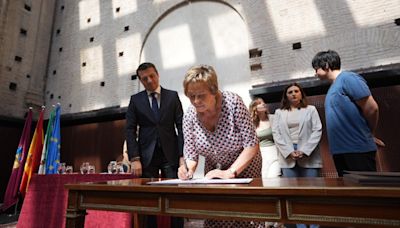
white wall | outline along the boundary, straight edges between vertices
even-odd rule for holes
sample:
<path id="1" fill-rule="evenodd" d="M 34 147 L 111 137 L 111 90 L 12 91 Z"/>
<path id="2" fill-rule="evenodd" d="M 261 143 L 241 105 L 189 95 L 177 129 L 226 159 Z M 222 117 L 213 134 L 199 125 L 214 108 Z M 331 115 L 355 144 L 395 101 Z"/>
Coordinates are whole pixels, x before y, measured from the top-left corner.
<path id="1" fill-rule="evenodd" d="M 248 39 L 246 25 L 240 15 L 229 7 L 220 3 L 200 2 L 181 7 L 169 14 L 159 23 L 155 27 L 151 32 L 145 44 L 143 54 L 141 60 L 155 63 L 161 76 L 160 83 L 164 87 L 178 91 L 185 111 L 189 104 L 189 100 L 184 96 L 182 83 L 184 78 L 185 73 L 191 66 L 199 64 L 207 64 L 215 67 L 218 77 L 220 89 L 233 91 L 239 94 L 244 100 L 247 105 L 250 101 L 249 91 L 251 88 L 251 78 L 248 60 Z M 182 18 L 188 18 L 188 20 L 182 20 Z"/>
<path id="2" fill-rule="evenodd" d="M 399 17 L 400 5 L 398 0 L 377 1 L 373 0 L 348 0 L 326 1 L 304 0 L 283 1 L 277 0 L 222 0 L 208 1 L 160 0 L 56 0 L 54 24 L 49 26 L 53 22 L 51 6 L 44 1 L 33 1 L 32 14 L 22 10 L 25 0 L 1 1 L 9 10 L 0 10 L 1 19 L 0 80 L 0 115 L 22 117 L 27 103 L 41 103 L 41 96 L 47 106 L 60 102 L 64 113 L 76 113 L 116 106 L 127 107 L 131 95 L 142 89 L 138 80 L 130 80 L 138 65 L 145 60 L 157 63 L 161 76 L 161 83 L 164 87 L 182 91 L 182 80 L 185 71 L 194 64 L 206 63 L 215 66 L 222 89 L 237 92 L 249 103 L 248 90 L 254 85 L 313 76 L 314 72 L 310 63 L 316 52 L 329 49 L 337 50 L 342 58 L 343 68 L 348 70 L 388 65 L 400 62 L 400 29 L 393 21 Z M 29 23 L 28 40 L 31 33 L 39 33 L 38 39 L 14 42 L 22 23 Z M 49 41 L 44 38 L 52 35 L 48 66 L 42 53 Z M 249 59 L 248 49 L 262 49 L 262 56 Z M 8 86 L 10 81 L 18 81 L 18 91 L 9 91 Z M 20 54 L 25 58 L 22 64 L 14 62 L 14 56 Z M 250 64 L 262 64 L 261 70 L 250 71 Z M 303 48 L 292 51 L 292 43 L 301 42 Z M 32 71 L 36 75 L 27 80 L 26 75 Z M 187 99 L 182 96 L 184 107 L 188 105 Z M 124 31 L 124 26 L 129 26 L 129 31 Z M 9 65 L 13 71 L 7 71 Z M 105 83 L 104 87 L 100 86 L 101 82 Z"/>
<path id="3" fill-rule="evenodd" d="M 111 1 L 91 0 L 72 0 L 59 3 L 65 5 L 64 12 L 57 13 L 55 28 L 61 28 L 61 34 L 54 37 L 49 70 L 48 90 L 56 98 L 50 99 L 46 93 L 46 103 L 62 102 L 64 113 L 73 113 L 98 109 L 118 105 L 124 107 L 128 105 L 130 95 L 143 89 L 138 80 L 130 80 L 138 65 L 144 61 L 155 62 L 161 75 L 161 84 L 165 87 L 179 91 L 185 110 L 188 105 L 188 99 L 182 95 L 182 82 L 185 71 L 191 66 L 200 63 L 214 65 L 217 71 L 221 89 L 234 91 L 242 96 L 247 105 L 250 101 L 248 90 L 254 85 L 312 76 L 314 73 L 310 63 L 313 56 L 320 50 L 335 49 L 342 55 L 344 69 L 358 69 L 400 62 L 400 32 L 394 21 L 400 11 L 400 6 L 397 0 L 383 1 L 378 7 L 376 1 L 353 0 L 323 1 L 306 0 L 289 2 L 276 0 L 260 1 L 237 0 L 219 1 L 198 1 L 191 3 L 176 0 L 162 1 L 115 0 Z M 262 50 L 262 57 L 250 59 L 248 51 L 254 48 Z M 250 72 L 250 64 L 261 63 L 262 69 Z M 293 51 L 291 45 L 296 42 L 301 42 L 302 49 Z M 57 77 L 51 77 L 52 68 L 57 69 Z M 66 49 L 60 54 L 57 49 L 63 45 Z M 95 41 L 91 43 L 87 40 L 94 35 Z M 81 65 L 84 60 L 88 65 L 83 69 Z M 106 82 L 105 87 L 100 87 L 100 81 Z M 129 31 L 123 31 L 126 25 L 130 26 Z M 124 57 L 119 57 L 120 51 L 124 51 Z M 115 11 L 120 6 L 120 12 Z"/>

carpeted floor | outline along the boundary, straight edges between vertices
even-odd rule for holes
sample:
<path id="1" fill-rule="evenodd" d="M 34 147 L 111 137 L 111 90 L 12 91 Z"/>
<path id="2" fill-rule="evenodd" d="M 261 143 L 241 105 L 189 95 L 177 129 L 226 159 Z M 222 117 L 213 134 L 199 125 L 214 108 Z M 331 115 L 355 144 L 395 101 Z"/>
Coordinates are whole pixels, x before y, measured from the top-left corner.
<path id="1" fill-rule="evenodd" d="M 0 214 L 0 227 L 3 228 L 12 228 L 16 227 L 17 222 L 18 220 L 19 214 L 13 215 L 15 214 L 11 214 L 3 213 L 4 214 Z"/>

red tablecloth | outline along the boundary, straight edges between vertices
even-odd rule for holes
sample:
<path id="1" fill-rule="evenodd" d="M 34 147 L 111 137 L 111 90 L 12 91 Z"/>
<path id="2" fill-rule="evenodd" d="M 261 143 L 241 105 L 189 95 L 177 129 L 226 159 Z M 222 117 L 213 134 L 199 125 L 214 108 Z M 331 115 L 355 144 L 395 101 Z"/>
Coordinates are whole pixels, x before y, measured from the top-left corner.
<path id="1" fill-rule="evenodd" d="M 68 197 L 68 193 L 63 184 L 82 182 L 96 182 L 108 180 L 128 179 L 133 177 L 127 174 L 88 174 L 84 175 L 78 174 L 67 174 L 63 175 L 56 174 L 52 175 L 34 175 L 31 180 L 28 191 L 26 195 L 18 221 L 17 227 L 65 227 L 65 216 Z M 85 227 L 131 227 L 132 221 L 131 213 L 103 211 L 88 210 L 85 222 Z"/>

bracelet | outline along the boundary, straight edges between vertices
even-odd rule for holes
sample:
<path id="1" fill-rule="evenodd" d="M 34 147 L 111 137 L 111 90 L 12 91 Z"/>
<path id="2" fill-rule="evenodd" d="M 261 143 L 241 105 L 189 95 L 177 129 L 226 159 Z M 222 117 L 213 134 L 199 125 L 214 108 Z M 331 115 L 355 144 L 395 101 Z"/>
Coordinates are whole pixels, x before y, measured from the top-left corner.
<path id="1" fill-rule="evenodd" d="M 138 157 L 133 157 L 131 160 L 131 162 L 136 161 L 140 161 L 140 156 L 136 156 Z"/>

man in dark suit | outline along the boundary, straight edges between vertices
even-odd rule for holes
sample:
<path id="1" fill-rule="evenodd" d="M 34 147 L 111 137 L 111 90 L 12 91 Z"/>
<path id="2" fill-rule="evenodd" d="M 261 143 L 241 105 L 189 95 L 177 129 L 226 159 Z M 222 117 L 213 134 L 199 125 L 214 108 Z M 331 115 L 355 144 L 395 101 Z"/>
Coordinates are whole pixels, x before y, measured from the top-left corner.
<path id="1" fill-rule="evenodd" d="M 154 64 L 150 63 L 142 63 L 138 68 L 136 72 L 145 90 L 131 96 L 130 103 L 126 115 L 127 126 L 126 127 L 126 135 L 129 158 L 131 162 L 133 176 L 148 178 L 158 178 L 161 171 L 161 177 L 170 178 L 177 178 L 177 172 L 180 160 L 183 162 L 183 147 L 182 118 L 183 114 L 181 102 L 176 91 L 173 91 L 162 88 L 159 84 L 159 74 Z M 172 218 L 172 227 L 183 227 L 183 219 Z M 147 227 L 151 227 L 156 226 L 155 218 L 150 218 L 147 223 Z"/>

